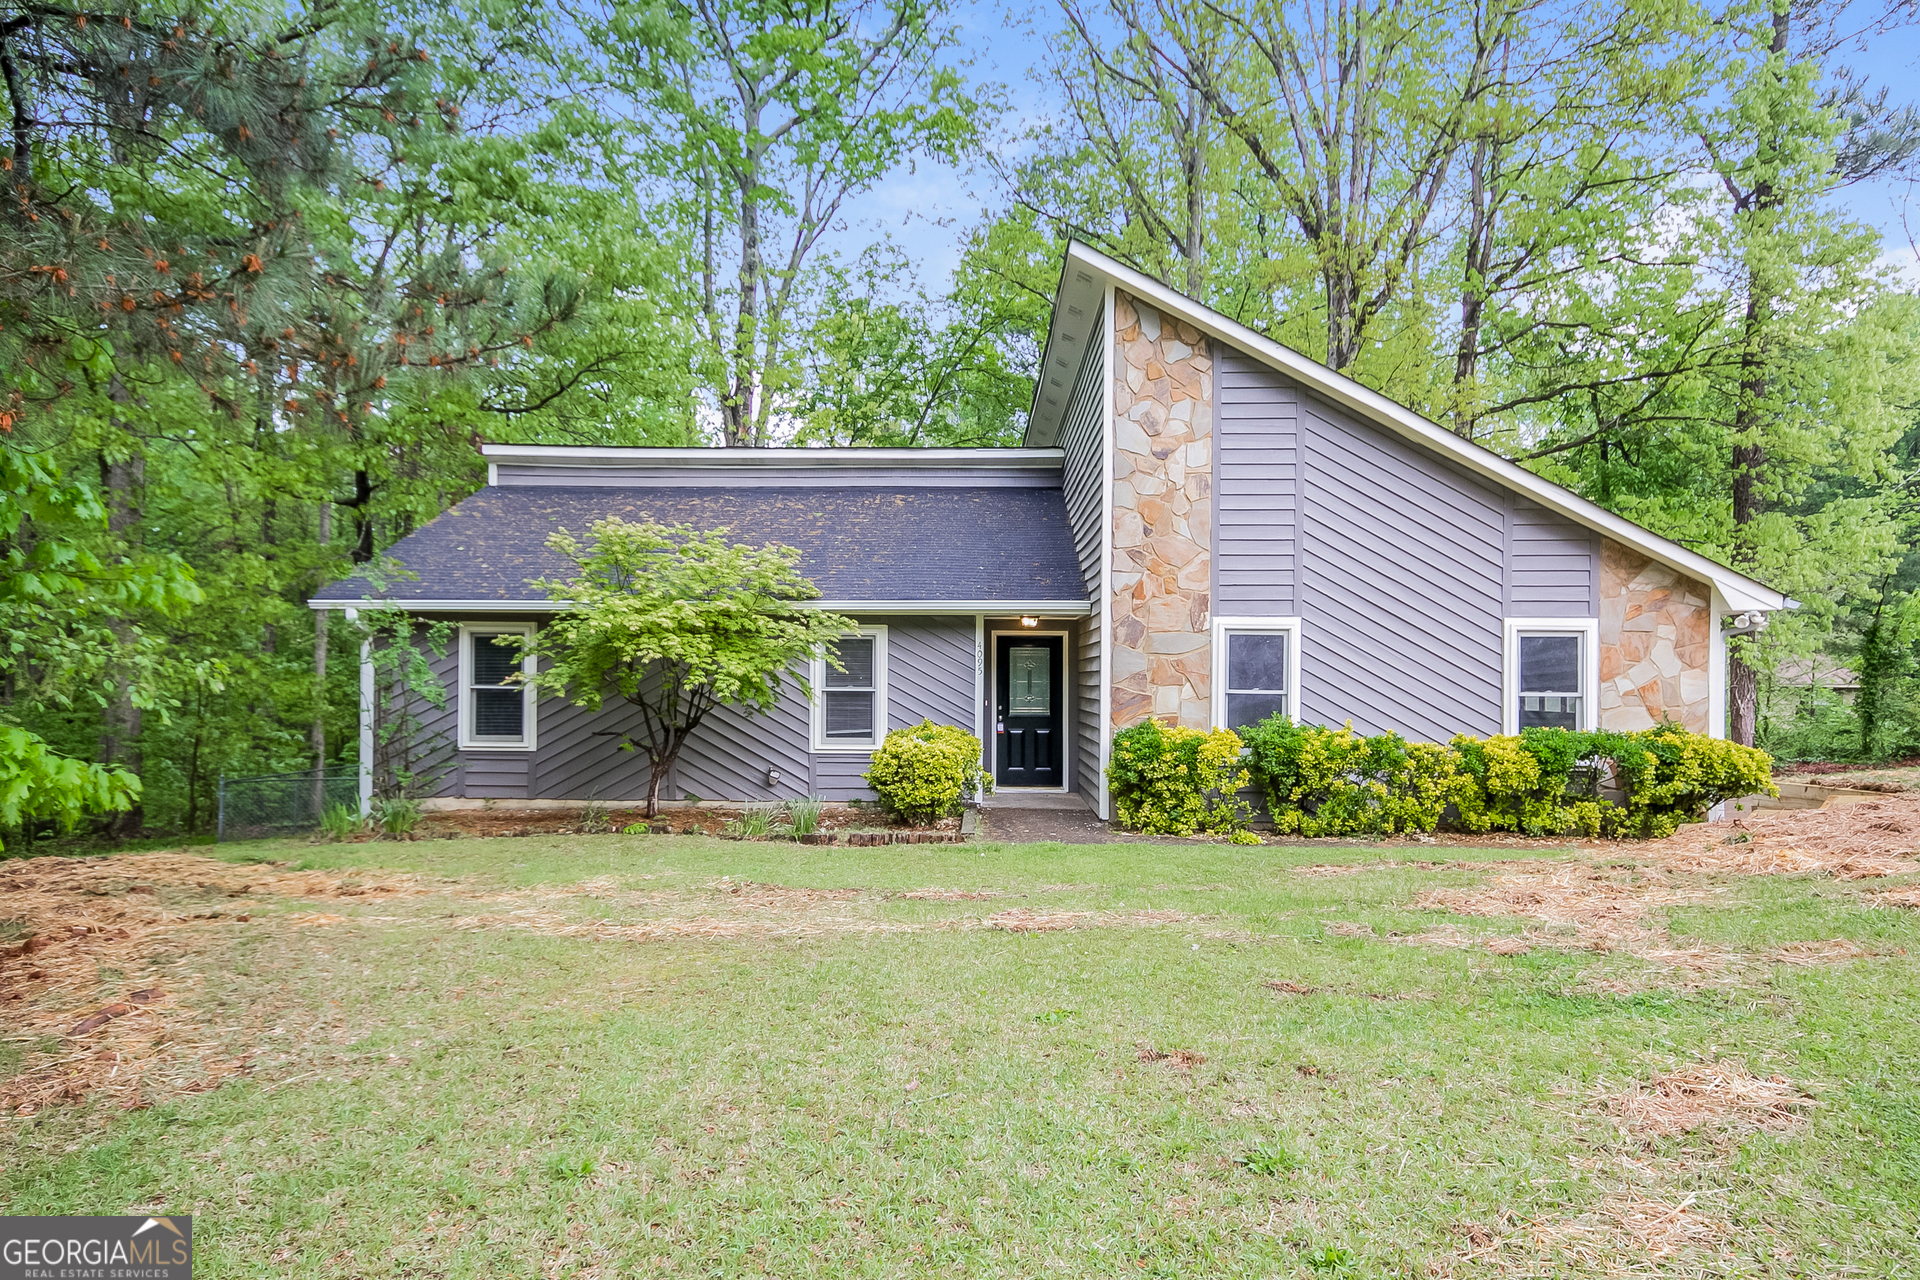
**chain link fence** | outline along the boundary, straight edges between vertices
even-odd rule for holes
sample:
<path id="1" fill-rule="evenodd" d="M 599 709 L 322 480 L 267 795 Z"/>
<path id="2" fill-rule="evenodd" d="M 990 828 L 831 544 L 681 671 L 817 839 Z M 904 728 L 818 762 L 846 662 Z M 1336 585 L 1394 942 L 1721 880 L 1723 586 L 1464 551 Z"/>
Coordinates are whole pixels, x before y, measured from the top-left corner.
<path id="1" fill-rule="evenodd" d="M 259 838 L 319 828 L 321 815 L 331 806 L 342 805 L 359 812 L 359 784 L 357 767 L 350 765 L 315 770 L 237 777 L 222 776 L 219 783 L 217 840 Z"/>

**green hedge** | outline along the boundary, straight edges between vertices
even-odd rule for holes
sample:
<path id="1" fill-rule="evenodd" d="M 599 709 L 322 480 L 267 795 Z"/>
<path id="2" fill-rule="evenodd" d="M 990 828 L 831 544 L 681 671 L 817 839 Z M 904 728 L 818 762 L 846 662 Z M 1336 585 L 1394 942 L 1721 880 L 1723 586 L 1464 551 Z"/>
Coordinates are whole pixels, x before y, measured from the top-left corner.
<path id="1" fill-rule="evenodd" d="M 870 767 L 862 776 L 873 789 L 885 810 L 909 822 L 927 822 L 959 811 L 964 799 L 992 792 L 992 778 L 982 767 L 982 746 L 979 739 L 965 730 L 924 720 L 918 725 L 891 731 L 872 755 Z"/>
<path id="2" fill-rule="evenodd" d="M 1116 817 L 1123 827 L 1145 833 L 1189 836 L 1199 832 L 1226 834 L 1244 830 L 1249 808 L 1236 794 L 1249 784 L 1249 774 L 1242 764 L 1242 740 L 1228 729 L 1206 733 L 1149 719 L 1114 735 L 1107 780 L 1115 802 Z"/>
<path id="3" fill-rule="evenodd" d="M 1481 739 L 1461 734 L 1445 745 L 1407 741 L 1396 733 L 1361 736 L 1349 724 L 1339 729 L 1297 725 L 1277 716 L 1236 733 L 1168 728 L 1149 720 L 1116 735 L 1109 780 L 1120 825 L 1155 834 L 1240 831 L 1248 815 L 1234 793 L 1250 781 L 1260 794 L 1278 831 L 1308 836 L 1383 835 L 1437 830 L 1444 821 L 1462 831 L 1661 837 L 1723 800 L 1755 793 L 1776 794 L 1767 753 L 1664 724 L 1637 733 L 1533 729 Z M 1602 788 L 1619 790 L 1623 802 L 1609 800 Z"/>

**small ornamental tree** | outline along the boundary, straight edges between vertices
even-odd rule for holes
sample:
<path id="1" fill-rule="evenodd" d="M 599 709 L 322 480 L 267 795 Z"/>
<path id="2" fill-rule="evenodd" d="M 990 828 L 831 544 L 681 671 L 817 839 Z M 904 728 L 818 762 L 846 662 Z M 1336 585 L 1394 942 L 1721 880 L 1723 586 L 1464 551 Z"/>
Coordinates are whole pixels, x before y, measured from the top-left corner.
<path id="1" fill-rule="evenodd" d="M 548 546 L 576 564 L 578 572 L 564 580 L 540 579 L 533 584 L 566 605 L 559 617 L 524 644 L 542 669 L 526 679 L 533 688 L 596 711 L 610 692 L 624 699 L 640 713 L 638 725 L 622 734 L 621 749 L 642 752 L 650 763 L 646 815 L 657 816 L 659 789 L 687 740 L 714 708 L 727 704 L 763 714 L 775 707 L 788 680 L 806 686 L 794 671 L 805 661 L 829 651 L 830 643 L 856 626 L 852 619 L 803 606 L 820 593 L 797 569 L 799 551 L 775 544 L 757 548 L 729 543 L 726 530 L 608 519 L 594 522 L 588 542 L 561 530 L 548 537 Z"/>

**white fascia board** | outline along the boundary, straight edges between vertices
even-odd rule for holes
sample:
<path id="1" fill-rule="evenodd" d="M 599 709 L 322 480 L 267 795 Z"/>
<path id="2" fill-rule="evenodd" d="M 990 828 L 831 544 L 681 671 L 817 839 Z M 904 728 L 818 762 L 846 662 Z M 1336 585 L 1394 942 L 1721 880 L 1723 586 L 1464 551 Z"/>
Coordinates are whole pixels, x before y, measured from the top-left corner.
<path id="1" fill-rule="evenodd" d="M 483 444 L 480 450 L 490 465 L 567 466 L 586 464 L 608 468 L 633 467 L 748 471 L 799 466 L 824 469 L 890 468 L 907 469 L 968 467 L 986 470 L 1058 470 L 1064 457 L 1061 449 L 997 448 L 645 448 Z"/>
<path id="2" fill-rule="evenodd" d="M 1769 612 L 1799 606 L 1792 598 L 1654 533 L 1520 467 L 1488 449 L 1463 438 L 1361 384 L 1226 317 L 1075 240 L 1068 246 L 1067 259 L 1104 274 L 1115 284 L 1225 342 L 1242 349 L 1322 395 L 1429 448 L 1455 462 L 1687 575 L 1704 580 L 1718 588 L 1731 610 Z"/>
<path id="3" fill-rule="evenodd" d="M 341 609 L 350 611 L 362 608 L 397 608 L 412 612 L 444 612 L 549 613 L 570 608 L 570 602 L 511 600 L 431 600 L 376 598 L 364 598 L 355 600 L 329 599 L 308 599 L 307 604 L 310 609 L 319 610 Z"/>
<path id="4" fill-rule="evenodd" d="M 1080 617 L 1091 613 L 1093 605 L 1086 600 L 1022 601 L 828 600 L 797 601 L 797 607 L 851 613 L 888 613 L 938 616 L 957 615 Z M 308 606 L 316 610 L 386 607 L 421 613 L 553 613 L 571 608 L 569 601 L 359 599 L 358 600 L 309 599 Z"/>

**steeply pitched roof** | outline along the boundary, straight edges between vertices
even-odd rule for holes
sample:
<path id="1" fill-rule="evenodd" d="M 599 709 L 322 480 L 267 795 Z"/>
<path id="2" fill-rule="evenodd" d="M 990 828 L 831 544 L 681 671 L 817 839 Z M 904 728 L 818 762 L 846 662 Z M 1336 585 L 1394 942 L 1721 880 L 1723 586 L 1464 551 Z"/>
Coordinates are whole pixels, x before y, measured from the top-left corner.
<path id="1" fill-rule="evenodd" d="M 541 577 L 564 578 L 571 565 L 544 545 L 550 532 L 563 528 L 584 537 L 594 520 L 609 517 L 730 530 L 732 540 L 749 545 L 785 544 L 801 551 L 800 570 L 815 582 L 826 604 L 1003 602 L 1011 608 L 1050 602 L 1084 602 L 1084 588 L 1062 494 L 1058 488 L 952 487 L 588 487 L 527 485 L 484 488 L 393 546 L 387 553 L 414 576 L 389 583 L 385 595 L 417 607 L 495 604 L 524 608 L 548 603 L 527 581 Z M 357 603 L 371 596 L 370 584 L 358 577 L 332 584 L 315 596 L 315 605 Z"/>
<path id="2" fill-rule="evenodd" d="M 1713 584 L 1732 610 L 1768 612 L 1797 605 L 1783 593 L 1615 514 L 1426 419 L 1414 411 L 1077 241 L 1068 246 L 1029 422 L 1026 445 L 1045 447 L 1058 442 L 1066 402 L 1082 352 L 1093 338 L 1091 318 L 1101 314 L 1101 299 L 1108 286 L 1118 287 L 1263 362 L 1313 392 L 1492 481 L 1670 567 Z"/>

